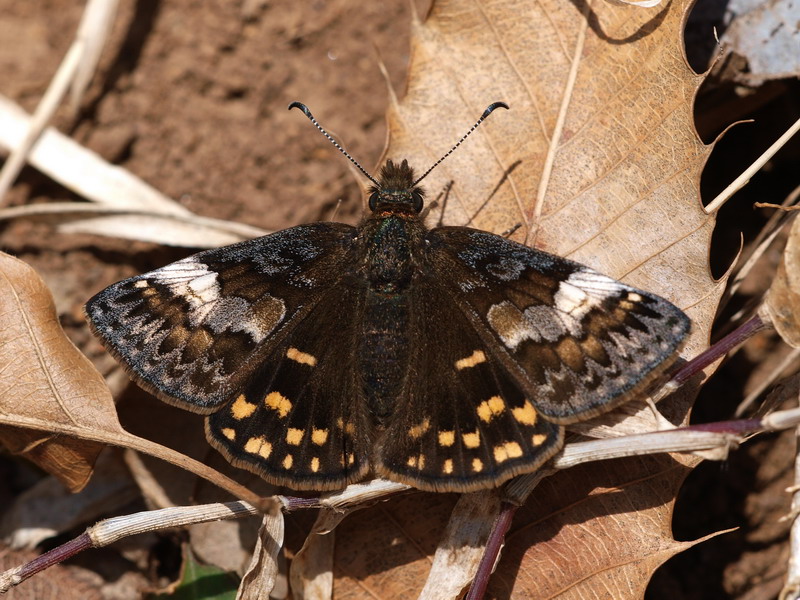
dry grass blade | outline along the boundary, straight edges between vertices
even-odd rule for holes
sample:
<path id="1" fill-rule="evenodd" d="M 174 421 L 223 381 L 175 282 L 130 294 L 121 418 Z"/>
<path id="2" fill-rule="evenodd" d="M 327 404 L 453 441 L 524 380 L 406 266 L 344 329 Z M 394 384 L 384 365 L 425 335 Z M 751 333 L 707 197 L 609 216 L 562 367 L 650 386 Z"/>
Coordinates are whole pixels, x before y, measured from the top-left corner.
<path id="1" fill-rule="evenodd" d="M 70 101 L 73 111 L 76 111 L 81 102 L 83 95 L 93 76 L 112 27 L 119 2 L 115 0 L 88 0 L 76 36 L 76 41 L 82 41 L 84 45 L 81 59 L 76 69 L 70 85 Z"/>
<path id="2" fill-rule="evenodd" d="M 324 509 L 319 514 L 310 535 L 306 538 L 302 547 L 292 561 L 290 568 L 290 580 L 293 597 L 299 600 L 327 600 L 332 597 L 334 576 L 333 572 L 334 552 L 336 537 L 335 531 L 327 531 L 327 525 L 330 520 L 330 510 Z"/>
<path id="3" fill-rule="evenodd" d="M 76 40 L 69 50 L 32 118 L 21 142 L 15 146 L 0 172 L 0 203 L 28 160 L 29 153 L 42 134 L 65 95 L 81 60 L 85 46 L 83 40 Z"/>
<path id="4" fill-rule="evenodd" d="M 95 154 L 50 128 L 42 137 L 29 158 L 32 164 L 70 189 L 96 203 L 89 204 L 73 202 L 51 203 L 0 209 L 0 220 L 27 218 L 53 221 L 63 233 L 87 233 L 184 247 L 203 248 L 217 247 L 264 235 L 270 232 L 249 225 L 195 215 L 123 169 L 111 165 Z M 28 117 L 21 108 L 0 95 L 0 146 L 14 148 L 18 146 L 28 124 Z"/>
<path id="5" fill-rule="evenodd" d="M 77 104 L 93 73 L 110 30 L 110 26 L 116 9 L 117 0 L 90 0 L 85 9 L 83 18 L 75 39 L 35 112 L 21 143 L 15 147 L 0 172 L 0 203 L 27 161 L 29 153 L 40 137 L 55 113 L 68 89 L 72 88 L 73 106 Z"/>
<path id="6" fill-rule="evenodd" d="M 124 207 L 137 211 L 149 210 L 159 213 L 189 215 L 189 211 L 162 194 L 124 169 L 111 165 L 94 153 L 52 128 L 48 128 L 44 132 L 28 158 L 28 162 L 38 170 L 87 200 L 115 207 Z M 8 98 L 0 95 L 0 147 L 12 151 L 21 146 L 27 132 L 31 126 L 31 119 L 24 110 Z"/>
<path id="7" fill-rule="evenodd" d="M 157 243 L 168 246 L 178 246 L 196 248 L 210 248 L 238 242 L 268 234 L 265 230 L 245 224 L 199 216 L 191 213 L 179 214 L 161 213 L 145 209 L 141 210 L 97 204 L 70 202 L 46 203 L 0 209 L 0 221 L 22 218 L 34 219 L 54 223 L 63 233 L 85 233 Z"/>
<path id="8" fill-rule="evenodd" d="M 471 494 L 462 494 L 454 508 L 446 529 L 437 547 L 429 575 L 420 596 L 420 600 L 439 600 L 459 598 L 463 590 L 471 583 L 474 578 L 490 532 L 500 509 L 500 490 L 489 490 Z"/>

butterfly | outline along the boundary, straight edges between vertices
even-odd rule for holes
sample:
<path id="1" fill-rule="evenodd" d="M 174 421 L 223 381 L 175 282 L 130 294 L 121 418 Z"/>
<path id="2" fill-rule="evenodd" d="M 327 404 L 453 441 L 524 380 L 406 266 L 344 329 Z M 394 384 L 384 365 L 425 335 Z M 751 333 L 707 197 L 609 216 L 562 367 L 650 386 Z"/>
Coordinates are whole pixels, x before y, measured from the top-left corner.
<path id="1" fill-rule="evenodd" d="M 150 272 L 113 284 L 87 302 L 86 312 L 93 331 L 142 387 L 170 404 L 205 415 L 207 440 L 235 465 L 253 471 L 272 483 L 300 490 L 333 490 L 373 475 L 432 491 L 466 492 L 498 486 L 513 476 L 536 470 L 564 445 L 564 426 L 602 414 L 640 393 L 674 361 L 691 327 L 687 316 L 667 300 L 630 286 L 577 263 L 480 230 L 456 226 L 426 227 L 422 179 L 460 144 L 502 102 L 491 105 L 461 140 L 420 178 L 406 161 L 387 161 L 376 180 L 326 133 L 303 104 L 292 103 L 372 181 L 366 214 L 358 227 L 328 221 L 301 225 L 256 239 L 199 253 Z"/>

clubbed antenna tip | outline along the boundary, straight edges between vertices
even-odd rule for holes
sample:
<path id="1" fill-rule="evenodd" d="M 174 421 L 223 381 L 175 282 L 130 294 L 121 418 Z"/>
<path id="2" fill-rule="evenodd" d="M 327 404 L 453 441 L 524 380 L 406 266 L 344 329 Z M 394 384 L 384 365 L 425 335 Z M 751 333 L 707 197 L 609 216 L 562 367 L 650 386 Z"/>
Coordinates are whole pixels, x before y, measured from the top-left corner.
<path id="1" fill-rule="evenodd" d="M 288 107 L 288 109 L 297 108 L 301 110 L 324 136 L 346 157 L 370 180 L 377 186 L 380 186 L 379 182 L 364 169 L 330 134 L 323 128 L 322 128 L 306 105 L 297 101 L 293 101 Z"/>
<path id="2" fill-rule="evenodd" d="M 436 167 L 440 164 L 461 145 L 472 132 L 497 108 L 501 108 L 509 109 L 509 106 L 503 102 L 499 101 L 491 104 L 486 108 L 481 116 L 477 121 L 450 150 L 437 161 L 421 176 L 417 180 L 413 182 L 412 186 L 416 186 L 421 181 Z"/>

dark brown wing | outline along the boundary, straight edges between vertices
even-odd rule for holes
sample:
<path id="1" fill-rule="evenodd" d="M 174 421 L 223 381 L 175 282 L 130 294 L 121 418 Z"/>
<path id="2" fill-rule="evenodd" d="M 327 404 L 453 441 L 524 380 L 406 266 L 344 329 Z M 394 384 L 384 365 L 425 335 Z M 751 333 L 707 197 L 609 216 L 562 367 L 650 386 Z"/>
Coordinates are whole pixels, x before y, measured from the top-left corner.
<path id="1" fill-rule="evenodd" d="M 369 421 L 360 381 L 355 371 L 359 318 L 363 301 L 363 286 L 343 284 L 333 287 L 271 352 L 263 357 L 240 394 L 207 418 L 206 431 L 209 441 L 235 465 L 253 471 L 273 483 L 297 489 L 327 490 L 340 488 L 363 477 L 368 469 Z"/>
<path id="2" fill-rule="evenodd" d="M 195 412 L 208 413 L 237 395 L 251 375 L 285 338 L 298 321 L 302 319 L 346 271 L 345 267 L 356 229 L 349 226 L 333 223 L 315 223 L 285 230 L 271 235 L 222 248 L 205 251 L 151 272 L 122 281 L 103 290 L 87 303 L 86 310 L 92 328 L 108 349 L 118 357 L 141 385 L 164 400 Z"/>
<path id="3" fill-rule="evenodd" d="M 411 359 L 403 392 L 398 399 L 392 420 L 376 446 L 375 469 L 378 474 L 389 479 L 408 483 L 423 490 L 467 492 L 495 486 L 515 475 L 534 471 L 562 446 L 563 428 L 542 418 L 475 330 L 458 305 L 451 300 L 447 291 L 429 276 L 419 275 L 412 287 L 411 324 L 409 328 Z"/>
<path id="4" fill-rule="evenodd" d="M 495 235 L 462 227 L 443 227 L 427 232 L 428 268 L 438 275 L 449 296 L 467 318 L 487 348 L 520 387 L 539 412 L 553 422 L 565 424 L 588 418 L 610 409 L 632 396 L 674 360 L 690 328 L 690 321 L 682 311 L 662 298 L 627 285 L 572 261 L 529 248 Z"/>

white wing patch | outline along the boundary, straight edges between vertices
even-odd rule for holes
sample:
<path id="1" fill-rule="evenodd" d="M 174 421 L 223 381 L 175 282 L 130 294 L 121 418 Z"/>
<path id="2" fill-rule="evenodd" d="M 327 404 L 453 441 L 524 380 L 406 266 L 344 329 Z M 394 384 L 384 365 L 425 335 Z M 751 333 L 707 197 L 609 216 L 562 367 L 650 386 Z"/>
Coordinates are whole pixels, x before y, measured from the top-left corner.
<path id="1" fill-rule="evenodd" d="M 206 265 L 189 257 L 142 276 L 151 279 L 169 288 L 172 293 L 183 298 L 195 308 L 213 302 L 219 298 L 220 290 L 216 272 L 210 271 Z"/>
<path id="2" fill-rule="evenodd" d="M 492 306 L 487 315 L 488 322 L 507 348 L 513 351 L 525 340 L 555 342 L 565 335 L 581 336 L 581 321 L 591 310 L 599 308 L 607 298 L 622 295 L 629 287 L 611 278 L 587 269 L 574 272 L 565 280 L 561 282 L 554 296 L 553 306 L 540 304 L 529 306 L 523 311 L 509 301 L 504 301 Z M 635 302 L 642 299 L 638 294 L 630 294 L 629 299 Z"/>
<path id="3" fill-rule="evenodd" d="M 565 280 L 561 282 L 558 290 L 554 297 L 555 308 L 580 321 L 589 311 L 600 306 L 605 299 L 614 296 L 619 296 L 621 291 L 628 288 L 614 279 L 589 270 L 580 270 L 573 273 Z"/>
<path id="4" fill-rule="evenodd" d="M 171 293 L 187 302 L 190 308 L 186 316 L 189 323 L 195 326 L 204 325 L 217 334 L 227 331 L 243 331 L 250 335 L 256 344 L 262 342 L 285 318 L 286 308 L 282 300 L 266 294 L 256 304 L 251 304 L 243 298 L 223 296 L 217 272 L 212 270 L 208 266 L 192 257 L 184 259 L 143 275 L 133 286 L 140 288 L 148 287 L 146 280 L 165 286 Z"/>

